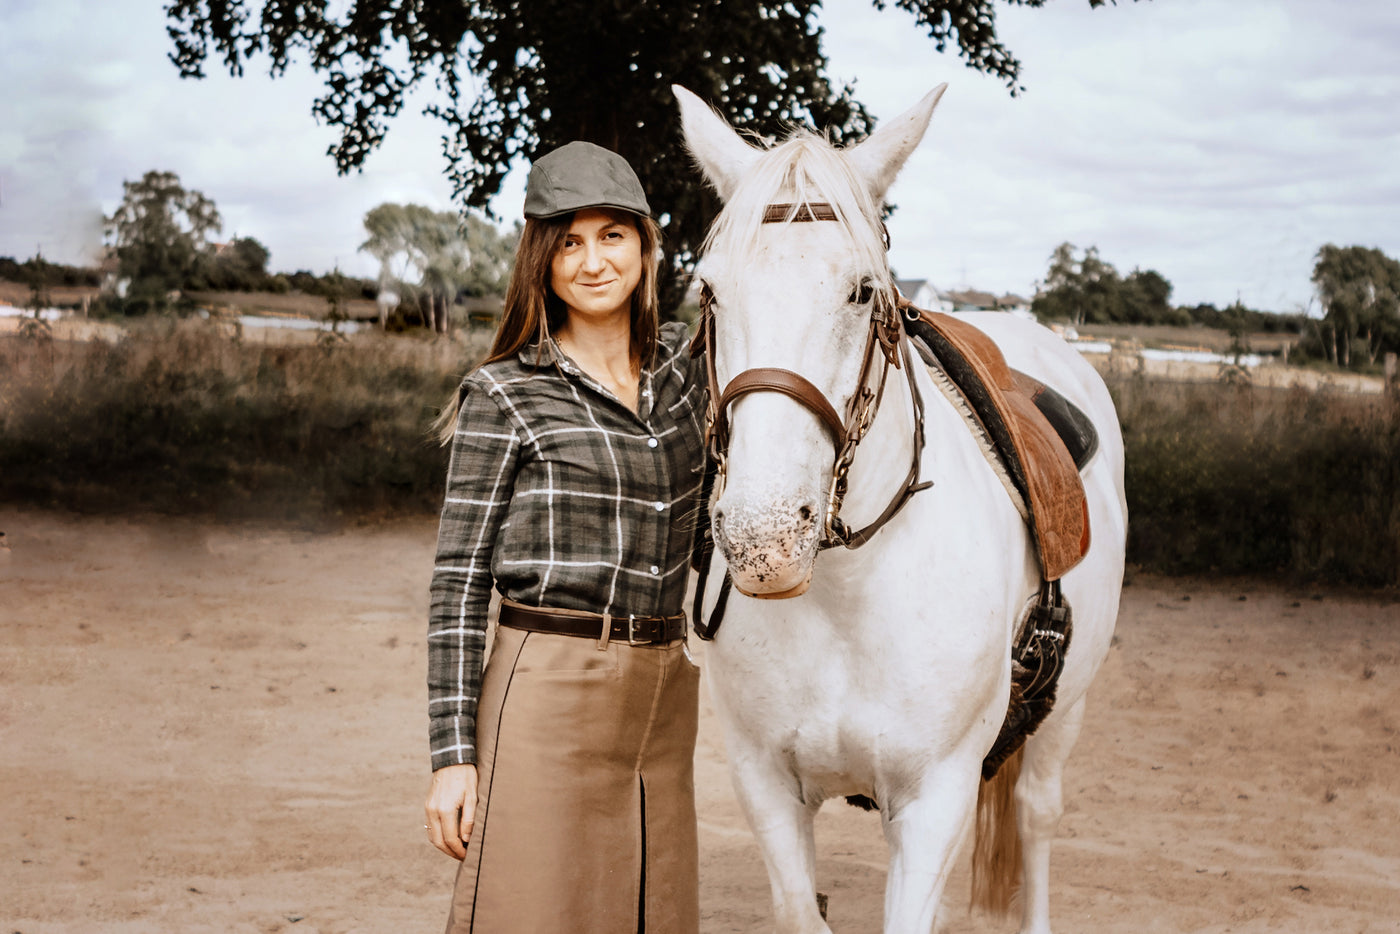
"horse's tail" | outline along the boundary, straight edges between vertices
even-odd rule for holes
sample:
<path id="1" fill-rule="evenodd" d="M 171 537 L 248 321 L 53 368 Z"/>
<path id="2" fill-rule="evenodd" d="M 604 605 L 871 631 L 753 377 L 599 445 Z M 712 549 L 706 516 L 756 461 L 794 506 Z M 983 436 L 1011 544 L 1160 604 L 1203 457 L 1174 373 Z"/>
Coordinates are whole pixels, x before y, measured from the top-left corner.
<path id="1" fill-rule="evenodd" d="M 1019 888 L 1021 861 L 1021 844 L 1017 829 L 1014 789 L 1021 767 L 1024 747 L 1007 759 L 993 777 L 980 783 L 977 802 L 976 833 L 972 864 L 972 906 L 1004 916 L 1010 911 L 1013 899 Z"/>

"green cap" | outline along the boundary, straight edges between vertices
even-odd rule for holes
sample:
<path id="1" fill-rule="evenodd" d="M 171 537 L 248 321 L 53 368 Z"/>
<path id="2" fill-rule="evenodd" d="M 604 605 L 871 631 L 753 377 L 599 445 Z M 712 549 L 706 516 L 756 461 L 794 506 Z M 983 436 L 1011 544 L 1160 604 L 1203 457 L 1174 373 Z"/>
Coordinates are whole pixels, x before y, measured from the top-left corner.
<path id="1" fill-rule="evenodd" d="M 650 217 L 650 208 L 635 172 L 623 157 L 612 151 L 588 142 L 575 141 L 553 150 L 535 161 L 529 173 L 523 214 L 527 217 L 539 219 L 551 218 L 588 208 L 615 208 Z"/>

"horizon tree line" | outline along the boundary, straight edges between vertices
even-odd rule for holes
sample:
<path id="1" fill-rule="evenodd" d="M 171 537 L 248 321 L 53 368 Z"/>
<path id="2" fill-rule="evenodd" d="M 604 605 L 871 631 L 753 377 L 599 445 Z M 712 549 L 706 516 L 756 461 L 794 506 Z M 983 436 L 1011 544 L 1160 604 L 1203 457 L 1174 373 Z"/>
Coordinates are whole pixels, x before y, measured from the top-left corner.
<path id="1" fill-rule="evenodd" d="M 223 226 L 215 203 L 200 191 L 187 190 L 173 171 L 148 171 L 140 180 L 123 182 L 123 201 L 104 221 L 117 275 L 129 282 L 124 296 L 111 301 L 113 312 L 136 315 L 177 309 L 187 291 L 298 291 L 326 298 L 332 306 L 355 294 L 371 299 L 389 290 L 410 301 L 426 328 L 442 335 L 449 331 L 449 310 L 461 296 L 503 295 L 520 227 L 505 232 L 477 214 L 435 210 L 421 205 L 385 203 L 367 212 L 363 221 L 367 237 L 360 248 L 380 264 L 375 280 L 353 279 L 336 270 L 321 277 L 306 270 L 284 275 L 268 273 L 269 250 L 250 235 L 219 245 L 212 238 Z M 1066 241 L 1055 248 L 1031 308 L 1039 319 L 1074 324 L 1200 325 L 1227 330 L 1240 339 L 1249 332 L 1293 332 L 1306 338 L 1302 350 L 1342 367 L 1374 366 L 1382 355 L 1400 351 L 1400 262 L 1375 248 L 1326 244 L 1318 249 L 1312 274 L 1323 315 L 1319 320 L 1303 313 L 1281 314 L 1251 309 L 1236 301 L 1223 308 L 1207 303 L 1190 306 L 1171 305 L 1171 281 L 1154 269 L 1136 269 L 1124 276 L 1091 245 L 1083 250 Z M 100 272 L 52 263 L 38 256 L 22 263 L 0 256 L 0 277 L 30 285 L 36 303 L 50 286 L 100 284 Z M 381 329 L 389 323 L 381 312 Z"/>

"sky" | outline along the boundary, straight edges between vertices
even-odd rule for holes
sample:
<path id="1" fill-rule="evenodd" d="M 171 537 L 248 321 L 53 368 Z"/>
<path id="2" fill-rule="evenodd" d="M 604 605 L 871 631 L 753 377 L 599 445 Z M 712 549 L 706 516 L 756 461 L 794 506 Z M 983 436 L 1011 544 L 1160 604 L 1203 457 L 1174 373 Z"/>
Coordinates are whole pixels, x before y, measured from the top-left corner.
<path id="1" fill-rule="evenodd" d="M 903 11 L 874 12 L 868 0 L 827 0 L 820 15 L 833 81 L 855 83 L 857 96 L 878 119 L 894 118 L 940 82 L 949 85 L 926 137 L 887 196 L 899 208 L 891 222 L 891 262 L 900 278 L 925 278 L 944 289 L 972 288 L 1032 296 L 1058 243 L 1092 246 L 1122 273 L 1153 268 L 1173 283 L 1175 304 L 1242 302 L 1262 310 L 1318 312 L 1310 277 L 1316 251 L 1325 243 L 1374 247 L 1400 258 L 1400 4 L 1392 0 L 1141 0 L 1092 10 L 1086 0 L 1053 0 L 1042 10 L 998 6 L 998 36 L 1021 59 L 1024 94 L 1013 99 L 1001 82 L 968 69 L 951 51 L 941 54 Z M 161 0 L 0 0 L 0 255 L 89 263 L 101 245 L 101 216 L 119 205 L 123 183 L 154 169 L 169 170 L 217 203 L 225 239 L 252 235 L 270 249 L 272 270 L 342 271 L 372 277 L 377 267 L 359 248 L 364 213 L 385 201 L 452 208 L 437 122 L 420 114 L 428 92 L 412 98 L 362 172 L 340 177 L 326 151 L 336 133 L 315 123 L 309 108 L 321 85 L 309 68 L 296 65 L 274 82 L 260 59 L 238 80 L 215 70 L 203 81 L 181 80 L 169 60 Z M 512 173 L 492 207 L 507 223 L 520 216 L 524 168 Z"/>

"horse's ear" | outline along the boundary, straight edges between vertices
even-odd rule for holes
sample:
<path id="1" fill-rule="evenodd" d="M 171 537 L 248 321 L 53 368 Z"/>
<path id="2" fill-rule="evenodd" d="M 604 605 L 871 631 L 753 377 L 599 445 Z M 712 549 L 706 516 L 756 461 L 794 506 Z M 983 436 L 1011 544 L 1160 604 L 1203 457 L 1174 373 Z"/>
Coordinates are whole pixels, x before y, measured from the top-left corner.
<path id="1" fill-rule="evenodd" d="M 947 87 L 945 82 L 932 90 L 914 106 L 896 118 L 881 125 L 869 138 L 847 151 L 847 158 L 854 169 L 865 182 L 873 198 L 879 203 L 906 161 L 918 144 L 926 131 L 934 109 Z"/>
<path id="2" fill-rule="evenodd" d="M 683 134 L 688 148 L 706 177 L 714 187 L 722 200 L 727 202 L 744 174 L 762 152 L 744 141 L 721 116 L 693 93 L 678 85 L 671 86 L 680 106 Z"/>

